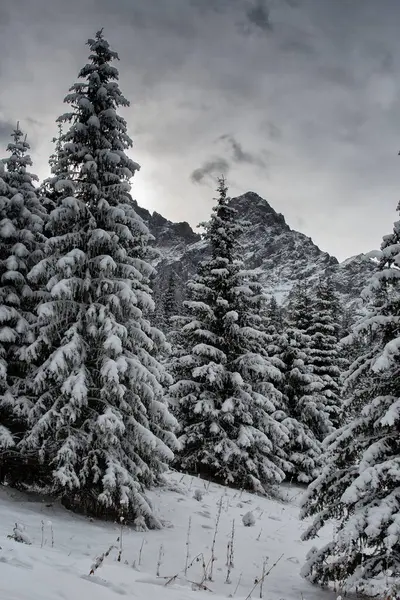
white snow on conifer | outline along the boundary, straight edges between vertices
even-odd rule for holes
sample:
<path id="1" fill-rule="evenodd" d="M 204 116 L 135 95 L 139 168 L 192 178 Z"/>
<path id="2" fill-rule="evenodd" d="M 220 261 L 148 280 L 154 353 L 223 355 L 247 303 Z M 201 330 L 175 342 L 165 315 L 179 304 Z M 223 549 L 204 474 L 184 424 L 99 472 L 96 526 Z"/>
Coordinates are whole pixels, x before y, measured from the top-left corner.
<path id="1" fill-rule="evenodd" d="M 173 431 L 175 420 L 169 412 L 163 396 L 163 389 L 170 381 L 158 358 L 163 349 L 164 337 L 147 320 L 153 307 L 149 279 L 153 272 L 149 261 L 151 237 L 145 224 L 135 211 L 129 192 L 129 180 L 140 167 L 125 154 L 132 145 L 124 119 L 117 112 L 118 108 L 129 105 L 118 87 L 118 71 L 111 63 L 119 57 L 109 46 L 102 33 L 87 42 L 91 52 L 88 63 L 79 73 L 80 82 L 73 85 L 65 101 L 72 109 L 58 120 L 64 124 L 65 133 L 61 133 L 53 162 L 53 176 L 47 182 L 47 190 L 54 205 L 46 229 L 45 257 L 30 273 L 31 280 L 44 286 L 49 296 L 40 306 L 37 338 L 28 349 L 28 356 L 37 367 L 30 381 L 32 395 L 37 399 L 29 415 L 31 429 L 21 446 L 26 453 L 39 452 L 43 464 L 51 465 L 53 491 L 62 497 L 66 505 L 88 513 L 110 517 L 124 513 L 126 520 L 140 519 L 151 527 L 161 526 L 145 494 L 145 488 L 157 483 L 166 467 L 173 457 L 176 441 Z"/>
<path id="2" fill-rule="evenodd" d="M 395 592 L 400 582 L 400 523 L 399 519 L 400 485 L 399 429 L 400 425 L 400 324 L 399 320 L 400 282 L 400 221 L 396 221 L 393 234 L 384 238 L 377 270 L 363 294 L 368 312 L 354 327 L 353 337 L 358 340 L 359 353 L 346 374 L 344 411 L 348 420 L 346 424 L 329 438 L 322 473 L 310 486 L 303 500 L 302 516 L 314 515 L 314 521 L 305 534 L 304 539 L 314 538 L 328 519 L 334 518 L 339 521 L 334 539 L 321 548 L 310 553 L 302 574 L 311 581 L 326 584 L 339 580 L 344 591 L 358 591 L 372 596 L 380 593 L 383 582 L 387 598 Z"/>

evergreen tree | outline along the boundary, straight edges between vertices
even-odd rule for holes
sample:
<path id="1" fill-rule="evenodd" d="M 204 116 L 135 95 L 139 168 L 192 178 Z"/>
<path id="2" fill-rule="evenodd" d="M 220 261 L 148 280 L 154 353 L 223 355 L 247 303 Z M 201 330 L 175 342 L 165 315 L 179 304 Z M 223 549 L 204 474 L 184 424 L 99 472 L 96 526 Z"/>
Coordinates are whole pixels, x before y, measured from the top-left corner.
<path id="1" fill-rule="evenodd" d="M 300 404 L 296 400 L 301 416 L 300 421 L 306 425 L 312 432 L 317 441 L 321 442 L 335 429 L 331 417 L 333 412 L 339 401 L 330 389 L 336 389 L 339 370 L 334 361 L 338 361 L 337 339 L 329 334 L 336 331 L 336 326 L 331 324 L 333 317 L 331 311 L 336 304 L 330 305 L 327 300 L 326 305 L 319 296 L 319 288 L 314 297 L 310 287 L 302 282 L 294 287 L 289 298 L 288 313 L 288 326 L 287 333 L 292 347 L 284 361 L 289 361 L 289 371 L 293 355 L 293 351 L 296 346 L 301 355 L 302 364 L 301 369 L 302 373 L 306 378 L 299 390 L 302 396 L 297 396 Z"/>
<path id="2" fill-rule="evenodd" d="M 346 372 L 353 362 L 363 351 L 363 346 L 370 341 L 367 336 L 361 334 L 357 336 L 352 336 L 352 330 L 355 324 L 359 321 L 363 314 L 362 308 L 358 302 L 348 306 L 343 309 L 339 323 L 340 323 L 339 338 L 339 352 L 342 358 L 341 371 Z"/>
<path id="3" fill-rule="evenodd" d="M 14 442 L 13 438 L 7 426 L 9 423 L 9 419 L 5 413 L 3 406 L 0 410 L 0 452 L 4 452 L 4 450 L 13 446 Z M 4 393 L 4 391 L 7 387 L 7 364 L 4 358 L 5 353 L 3 348 L 1 348 L 0 361 L 0 378 L 1 392 Z M 4 181 L 4 163 L 0 161 L 0 203 L 8 191 L 8 187 Z M 0 481 L 2 481 L 3 477 L 2 461 L 0 461 Z"/>
<path id="4" fill-rule="evenodd" d="M 383 597 L 382 585 L 387 587 L 388 598 L 396 585 L 400 585 L 400 523 L 399 519 L 400 491 L 400 270 L 400 221 L 396 221 L 392 235 L 383 237 L 379 265 L 364 293 L 368 311 L 354 328 L 354 337 L 361 336 L 369 342 L 361 345 L 362 351 L 352 364 L 345 378 L 345 413 L 351 416 L 352 420 L 331 436 L 324 460 L 325 466 L 320 476 L 310 487 L 303 501 L 302 517 L 315 516 L 314 522 L 304 535 L 304 539 L 315 538 L 328 519 L 333 518 L 339 521 L 335 537 L 321 549 L 311 551 L 302 574 L 313 582 L 325 585 L 335 581 L 340 582 L 344 592 L 353 590 L 373 596 Z"/>
<path id="5" fill-rule="evenodd" d="M 305 281 L 301 281 L 295 284 L 290 292 L 288 299 L 287 314 L 288 312 L 288 322 L 290 326 L 294 327 L 301 332 L 306 335 L 312 324 L 313 316 L 312 296 L 309 284 Z M 307 344 L 309 344 L 309 340 L 308 338 Z"/>
<path id="6" fill-rule="evenodd" d="M 171 269 L 166 279 L 161 284 L 160 282 L 155 286 L 153 281 L 155 309 L 155 318 L 157 323 L 164 332 L 169 336 L 174 329 L 173 323 L 173 319 L 179 315 L 181 311 L 177 295 L 177 285 L 176 285 L 178 276 L 174 269 Z"/>
<path id="7" fill-rule="evenodd" d="M 279 334 L 283 331 L 284 327 L 284 311 L 283 307 L 279 305 L 275 297 L 272 297 L 269 301 L 266 307 L 266 312 L 265 321 L 267 330 L 274 336 Z"/>
<path id="8" fill-rule="evenodd" d="M 309 364 L 309 355 L 310 337 L 307 333 L 312 323 L 311 297 L 307 286 L 303 283 L 299 283 L 293 289 L 290 294 L 284 330 L 280 337 L 280 356 L 283 363 L 283 385 L 281 389 L 284 396 L 284 405 L 285 417 L 282 422 L 288 431 L 289 442 L 285 448 L 288 460 L 291 466 L 288 474 L 292 479 L 306 484 L 316 478 L 319 471 L 321 458 L 322 448 L 320 441 L 321 433 L 321 425 L 327 420 L 327 416 L 317 400 L 315 394 L 320 388 L 319 380 L 311 371 Z"/>
<path id="9" fill-rule="evenodd" d="M 285 334 L 284 339 L 282 357 L 285 366 L 283 391 L 285 402 L 285 411 L 286 415 L 282 422 L 288 431 L 289 442 L 285 448 L 287 459 L 291 466 L 288 475 L 297 482 L 308 483 L 317 477 L 321 463 L 322 446 L 307 421 L 314 425 L 312 418 L 314 411 L 310 411 L 310 387 L 312 383 L 312 377 L 307 371 L 306 362 L 307 356 L 302 347 L 302 338 L 297 331 L 288 330 Z"/>
<path id="10" fill-rule="evenodd" d="M 341 420 L 340 380 L 341 376 L 339 350 L 339 328 L 340 306 L 332 280 L 328 275 L 319 279 L 312 308 L 312 321 L 306 332 L 310 335 L 309 363 L 312 372 L 323 383 L 317 394 L 320 402 L 330 421 L 321 430 L 320 440 L 340 426 Z"/>
<path id="11" fill-rule="evenodd" d="M 249 273 L 243 271 L 241 262 L 237 258 L 242 227 L 235 210 L 230 205 L 224 178 L 219 180 L 217 203 L 210 220 L 205 226 L 205 238 L 209 241 L 211 256 L 201 264 L 195 278 L 187 284 L 190 300 L 185 303 L 189 316 L 181 334 L 182 351 L 175 364 L 177 381 L 171 388 L 171 395 L 175 401 L 182 434 L 180 440 L 183 446 L 178 459 L 182 469 L 203 475 L 228 484 L 263 491 L 269 484 L 281 482 L 287 467 L 281 447 L 287 440 L 285 428 L 276 420 L 276 413 L 282 398 L 275 385 L 281 373 L 266 354 L 267 339 L 262 327 L 260 312 L 264 298 L 257 280 Z"/>
<path id="12" fill-rule="evenodd" d="M 61 121 L 58 124 L 58 136 L 53 138 L 52 141 L 54 145 L 54 151 L 50 156 L 49 161 L 49 165 L 51 172 L 51 176 L 42 182 L 39 192 L 42 204 L 48 214 L 55 208 L 58 202 L 62 201 L 63 193 L 63 187 L 60 182 L 65 179 L 69 180 L 69 172 L 63 173 L 62 168 L 66 169 L 65 160 L 64 163 L 59 160 L 62 149 L 63 128 Z M 56 187 L 54 184 L 57 179 L 59 184 Z"/>
<path id="13" fill-rule="evenodd" d="M 171 319 L 179 314 L 179 307 L 177 297 L 177 285 L 176 287 L 177 274 L 172 269 L 169 275 L 167 288 L 165 293 L 164 306 L 164 315 L 165 325 L 167 329 L 171 329 Z"/>
<path id="14" fill-rule="evenodd" d="M 56 205 L 50 215 L 47 227 L 46 256 L 31 272 L 31 279 L 41 283 L 49 292 L 49 300 L 40 305 L 38 337 L 28 350 L 28 355 L 38 366 L 30 380 L 31 392 L 35 402 L 30 413 L 30 431 L 22 443 L 23 452 L 38 452 L 42 463 L 52 467 L 52 491 L 61 496 L 66 505 L 86 513 L 113 518 L 124 510 L 125 518 L 153 527 L 160 525 L 145 494 L 145 488 L 157 483 L 173 455 L 176 439 L 172 431 L 176 424 L 163 397 L 163 387 L 169 379 L 157 357 L 164 344 L 163 335 L 151 325 L 147 317 L 153 309 L 149 279 L 153 271 L 149 261 L 149 231 L 135 211 L 129 192 L 129 180 L 140 167 L 125 154 L 132 143 L 127 133 L 126 123 L 116 110 L 129 104 L 118 87 L 118 70 L 111 63 L 118 58 L 100 31 L 88 43 L 91 53 L 88 62 L 79 73 L 80 82 L 73 85 L 65 101 L 73 109 L 58 119 L 67 126 L 60 139 L 49 188 Z"/>
<path id="15" fill-rule="evenodd" d="M 18 125 L 7 148 L 9 156 L 0 162 L 0 336 L 0 445 L 9 447 L 14 444 L 9 431 L 18 439 L 21 435 L 27 408 L 22 397 L 20 403 L 16 400 L 29 370 L 29 366 L 24 359 L 24 349 L 33 341 L 32 326 L 35 321 L 36 293 L 27 279 L 28 272 L 41 257 L 42 233 L 45 218 L 45 214 L 38 200 L 34 183 L 38 178 L 27 170 L 33 164 L 28 153 L 29 145 Z M 3 453 L 3 464 L 1 476 L 6 477 L 8 456 Z"/>

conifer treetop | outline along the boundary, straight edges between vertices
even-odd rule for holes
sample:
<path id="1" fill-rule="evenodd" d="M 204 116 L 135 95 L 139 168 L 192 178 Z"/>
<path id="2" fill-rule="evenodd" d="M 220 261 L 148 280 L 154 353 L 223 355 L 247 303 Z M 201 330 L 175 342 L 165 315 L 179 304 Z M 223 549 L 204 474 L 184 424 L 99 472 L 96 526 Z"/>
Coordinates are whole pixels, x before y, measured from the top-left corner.
<path id="1" fill-rule="evenodd" d="M 126 120 L 117 113 L 118 107 L 129 107 L 129 102 L 122 94 L 118 84 L 119 74 L 117 68 L 110 63 L 118 59 L 117 53 L 112 51 L 101 30 L 96 35 L 94 39 L 89 39 L 87 43 L 91 51 L 88 62 L 80 71 L 78 77 L 82 80 L 73 85 L 64 101 L 72 107 L 71 111 L 60 116 L 58 120 L 59 124 L 70 123 L 70 128 L 60 138 L 61 149 L 58 153 L 60 159 L 53 166 L 53 174 L 59 174 L 59 179 L 71 178 L 74 182 L 76 189 L 82 192 L 88 205 L 98 202 L 103 195 L 116 206 L 121 197 L 126 196 L 130 189 L 129 181 L 140 166 L 126 155 L 125 151 L 132 147 L 132 141 L 127 132 Z"/>
<path id="2" fill-rule="evenodd" d="M 26 243 L 30 249 L 25 250 L 27 255 L 34 250 L 39 250 L 35 247 L 34 236 L 39 236 L 36 241 L 40 240 L 46 215 L 38 199 L 34 182 L 38 180 L 37 176 L 27 170 L 33 164 L 29 153 L 30 146 L 25 135 L 17 122 L 17 126 L 13 131 L 11 135 L 12 140 L 7 146 L 8 157 L 1 160 L 3 172 L 0 174 L 6 186 L 4 190 L 0 190 L 2 197 L 0 204 L 0 210 L 3 226 L 3 237 L 7 239 L 7 243 L 18 242 Z M 11 226 L 7 226 L 8 233 L 5 237 L 4 222 L 13 223 L 11 232 Z M 9 252 L 13 253 L 16 249 L 10 247 Z M 33 261 L 28 259 L 28 263 Z"/>
<path id="3" fill-rule="evenodd" d="M 206 230 L 205 237 L 210 243 L 213 257 L 228 261 L 232 261 L 239 244 L 239 237 L 243 230 L 243 226 L 241 222 L 237 217 L 237 211 L 229 203 L 228 190 L 224 176 L 221 176 L 218 180 L 218 185 L 217 190 L 218 194 L 218 198 L 214 198 L 216 204 L 213 208 L 213 213 L 211 219 L 207 222 L 202 224 Z"/>
<path id="4" fill-rule="evenodd" d="M 27 140 L 27 136 L 22 131 L 17 123 L 16 129 L 14 129 L 11 136 L 13 140 L 7 146 L 7 152 L 11 154 L 8 158 L 2 159 L 7 168 L 7 173 L 6 178 L 12 187 L 22 187 L 28 190 L 33 185 L 33 181 L 38 181 L 38 177 L 31 173 L 27 172 L 27 168 L 33 165 L 30 155 L 26 153 L 30 150 L 30 146 Z"/>

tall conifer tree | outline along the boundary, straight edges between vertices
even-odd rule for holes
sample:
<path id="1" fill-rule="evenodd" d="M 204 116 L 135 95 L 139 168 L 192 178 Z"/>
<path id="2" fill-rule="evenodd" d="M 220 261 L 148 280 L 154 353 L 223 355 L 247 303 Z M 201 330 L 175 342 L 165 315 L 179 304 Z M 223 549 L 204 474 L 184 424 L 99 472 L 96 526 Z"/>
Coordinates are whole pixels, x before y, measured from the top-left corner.
<path id="1" fill-rule="evenodd" d="M 267 339 L 260 320 L 261 305 L 264 299 L 259 285 L 253 275 L 244 271 L 238 256 L 240 247 L 238 241 L 243 229 L 236 212 L 230 205 L 224 178 L 219 180 L 217 202 L 210 220 L 205 226 L 205 237 L 209 242 L 211 256 L 201 263 L 197 275 L 188 285 L 190 301 L 185 302 L 189 315 L 181 335 L 182 350 L 174 366 L 178 381 L 171 387 L 171 394 L 178 406 L 177 412 L 181 427 L 182 450 L 179 456 L 180 468 L 234 485 L 262 491 L 272 483 L 278 483 L 283 479 L 286 466 L 282 445 L 287 441 L 286 430 L 275 418 L 281 401 L 281 395 L 275 385 L 281 374 L 266 354 Z"/>
<path id="2" fill-rule="evenodd" d="M 353 337 L 362 339 L 359 356 L 355 359 L 346 376 L 344 410 L 349 421 L 328 439 L 329 443 L 324 459 L 325 466 L 317 480 L 311 484 L 303 501 L 302 517 L 314 516 L 314 521 L 304 535 L 305 539 L 314 538 L 329 519 L 333 518 L 339 522 L 335 536 L 325 547 L 311 551 L 302 572 L 310 581 L 326 585 L 332 582 L 340 582 L 344 592 L 357 591 L 371 596 L 394 597 L 394 591 L 400 584 L 400 522 L 399 517 L 400 493 L 400 341 L 400 221 L 396 221 L 392 235 L 384 236 L 377 270 L 363 294 L 369 312 L 355 325 Z"/>
<path id="3" fill-rule="evenodd" d="M 280 351 L 279 355 L 283 363 L 283 384 L 281 388 L 284 398 L 284 411 L 286 415 L 283 422 L 288 431 L 289 442 L 285 448 L 288 460 L 291 466 L 288 476 L 296 481 L 307 483 L 313 480 L 319 472 L 322 448 L 320 441 L 321 435 L 321 427 L 327 419 L 327 415 L 316 398 L 316 394 L 321 387 L 319 380 L 311 371 L 309 350 L 310 342 L 310 337 L 307 333 L 312 324 L 312 304 L 310 291 L 307 285 L 299 282 L 293 289 L 290 295 L 286 313 L 285 326 L 281 335 L 279 343 Z"/>
<path id="4" fill-rule="evenodd" d="M 0 425 L 3 425 L 0 432 L 0 445 L 11 446 L 10 429 L 14 436 L 13 443 L 21 437 L 28 407 L 22 398 L 17 400 L 29 371 L 29 366 L 25 359 L 25 349 L 33 340 L 32 326 L 35 321 L 36 293 L 27 278 L 29 271 L 41 257 L 43 237 L 42 232 L 45 220 L 45 213 L 39 202 L 34 184 L 38 177 L 29 172 L 32 162 L 28 152 L 30 147 L 18 124 L 12 135 L 12 141 L 7 145 L 8 157 L 0 161 L 0 336 Z M 3 455 L 2 477 L 6 475 L 7 469 L 3 466 L 7 461 L 7 455 Z M 4 429 L 4 425 L 8 425 L 8 432 Z"/>
<path id="5" fill-rule="evenodd" d="M 31 380 L 31 392 L 36 401 L 30 414 L 31 431 L 21 444 L 25 452 L 38 452 L 43 462 L 52 466 L 52 490 L 61 496 L 67 505 L 91 514 L 113 517 L 123 510 L 127 519 L 153 527 L 160 525 L 145 494 L 145 489 L 158 482 L 172 456 L 177 441 L 172 431 L 176 422 L 169 412 L 162 392 L 169 378 L 156 356 L 165 343 L 162 334 L 147 320 L 154 307 L 148 282 L 153 270 L 149 262 L 149 244 L 151 237 L 145 224 L 135 211 L 129 192 L 129 181 L 140 166 L 125 154 L 132 144 L 127 132 L 126 121 L 117 113 L 118 109 L 129 105 L 118 87 L 118 71 L 112 63 L 118 58 L 100 31 L 88 42 L 90 53 L 89 61 L 79 73 L 79 83 L 74 84 L 65 100 L 72 110 L 59 118 L 66 132 L 61 135 L 49 187 L 56 205 L 50 216 L 47 228 L 46 256 L 31 273 L 32 280 L 43 283 L 51 298 L 40 306 L 38 338 L 29 348 L 29 356 L 38 366 Z"/>
<path id="6" fill-rule="evenodd" d="M 319 401 L 327 415 L 329 420 L 326 424 L 325 430 L 321 430 L 322 436 L 326 436 L 334 429 L 340 427 L 342 414 L 340 397 L 341 391 L 340 386 L 341 372 L 340 367 L 341 359 L 339 355 L 340 306 L 332 280 L 328 275 L 321 277 L 318 283 L 312 308 L 312 321 L 306 332 L 310 335 L 309 363 L 313 374 L 318 377 L 322 385 L 318 392 Z"/>

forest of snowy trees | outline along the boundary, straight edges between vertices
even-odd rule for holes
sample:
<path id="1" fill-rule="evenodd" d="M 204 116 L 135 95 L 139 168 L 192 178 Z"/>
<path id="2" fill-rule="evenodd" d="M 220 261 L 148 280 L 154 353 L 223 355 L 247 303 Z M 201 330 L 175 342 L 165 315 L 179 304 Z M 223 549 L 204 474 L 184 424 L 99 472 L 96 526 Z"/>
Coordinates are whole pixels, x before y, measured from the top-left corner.
<path id="1" fill-rule="evenodd" d="M 367 591 L 384 570 L 394 587 L 400 579 L 400 220 L 374 255 L 376 270 L 363 294 L 361 316 L 355 319 L 340 302 L 328 271 L 312 287 L 307 280 L 295 284 L 283 306 L 263 290 L 258 272 L 244 269 L 240 240 L 246 225 L 231 205 L 225 178 L 219 178 L 214 210 L 202 231 L 211 251 L 187 285 L 187 299 L 182 308 L 174 301 L 173 279 L 169 282 L 168 323 L 158 324 L 152 283 L 154 250 L 152 236 L 136 211 L 129 184 L 141 167 L 129 157 L 132 142 L 119 109 L 130 105 L 120 91 L 114 53 L 100 30 L 88 43 L 91 55 L 64 99 L 69 111 L 57 119 L 59 130 L 47 180 L 38 182 L 33 170 L 26 133 L 16 126 L 0 164 L 0 482 L 24 490 L 32 489 L 60 499 L 67 508 L 109 520 L 121 517 L 141 529 L 162 527 L 145 492 L 163 481 L 163 473 L 170 467 L 227 485 L 271 495 L 283 480 L 303 485 L 302 516 L 314 519 L 303 537 L 314 538 L 329 518 L 338 521 L 330 544 L 312 549 L 301 573 L 312 582 L 327 585 L 335 581 Z"/>

